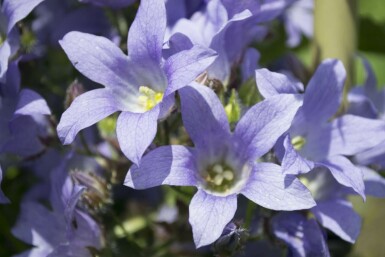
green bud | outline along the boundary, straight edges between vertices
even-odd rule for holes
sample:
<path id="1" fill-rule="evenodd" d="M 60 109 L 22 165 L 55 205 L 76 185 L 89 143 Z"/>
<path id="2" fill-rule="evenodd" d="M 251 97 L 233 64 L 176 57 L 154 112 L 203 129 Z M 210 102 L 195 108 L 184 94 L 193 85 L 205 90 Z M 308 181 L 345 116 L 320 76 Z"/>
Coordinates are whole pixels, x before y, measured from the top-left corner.
<path id="1" fill-rule="evenodd" d="M 20 40 L 23 51 L 27 53 L 31 52 L 36 43 L 36 38 L 34 34 L 28 29 L 24 28 L 23 30 L 22 28 L 22 32 Z"/>
<path id="2" fill-rule="evenodd" d="M 257 88 L 256 83 L 254 79 L 250 79 L 240 86 L 239 91 L 239 98 L 244 105 L 247 106 L 251 106 L 261 101 L 263 99 L 262 98 L 259 93 Z"/>
<path id="3" fill-rule="evenodd" d="M 225 109 L 228 119 L 230 123 L 234 123 L 238 121 L 240 119 L 241 111 L 237 93 L 236 92 L 234 88 L 231 92 L 231 95 L 229 99 L 228 103 L 225 107 Z"/>
<path id="4" fill-rule="evenodd" d="M 116 115 L 112 115 L 98 122 L 97 126 L 99 130 L 100 134 L 103 138 L 115 137 L 116 134 L 115 133 L 117 121 L 117 117 Z"/>

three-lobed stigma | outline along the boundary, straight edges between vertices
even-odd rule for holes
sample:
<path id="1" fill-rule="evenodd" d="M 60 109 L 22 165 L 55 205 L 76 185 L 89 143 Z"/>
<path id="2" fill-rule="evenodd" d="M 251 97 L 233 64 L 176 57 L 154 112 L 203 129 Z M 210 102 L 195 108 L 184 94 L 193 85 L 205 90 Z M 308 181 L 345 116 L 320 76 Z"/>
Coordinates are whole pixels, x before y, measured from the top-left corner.
<path id="1" fill-rule="evenodd" d="M 140 97 L 139 95 L 139 100 L 140 104 L 144 107 L 146 111 L 150 110 L 155 107 L 158 103 L 162 101 L 163 97 L 164 94 L 161 92 L 157 92 L 146 86 L 140 86 L 139 89 Z"/>

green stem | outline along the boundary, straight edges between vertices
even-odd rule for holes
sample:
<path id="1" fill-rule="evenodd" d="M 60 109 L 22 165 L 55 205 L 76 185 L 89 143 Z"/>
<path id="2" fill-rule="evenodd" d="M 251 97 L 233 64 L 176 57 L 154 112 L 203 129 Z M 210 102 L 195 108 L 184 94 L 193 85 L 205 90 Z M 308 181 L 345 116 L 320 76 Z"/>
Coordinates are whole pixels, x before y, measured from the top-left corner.
<path id="1" fill-rule="evenodd" d="M 341 107 L 341 111 L 345 111 L 348 105 L 347 98 L 347 94 L 354 81 L 354 58 L 357 48 L 357 0 L 315 0 L 314 26 L 315 32 L 314 38 L 316 49 L 316 62 L 317 64 L 324 59 L 329 58 L 336 58 L 342 61 L 347 71 L 347 78 L 344 90 L 344 94 L 343 103 Z"/>
<path id="2" fill-rule="evenodd" d="M 246 212 L 245 223 L 244 225 L 246 229 L 250 228 L 251 223 L 254 216 L 255 216 L 255 212 L 257 207 L 258 206 L 251 201 L 248 201 Z"/>

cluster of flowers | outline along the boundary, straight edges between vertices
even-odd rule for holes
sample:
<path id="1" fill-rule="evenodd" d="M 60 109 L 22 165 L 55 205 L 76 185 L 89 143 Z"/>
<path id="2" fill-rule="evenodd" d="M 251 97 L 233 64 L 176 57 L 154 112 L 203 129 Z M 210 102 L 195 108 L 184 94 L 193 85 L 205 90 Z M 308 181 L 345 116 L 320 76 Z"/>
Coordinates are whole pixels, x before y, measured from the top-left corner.
<path id="1" fill-rule="evenodd" d="M 385 93 L 377 90 L 376 80 L 369 64 L 364 59 L 367 75 L 365 86 L 354 88 L 348 95 L 349 109 L 340 111 L 346 74 L 343 63 L 333 59 L 323 60 L 305 86 L 290 72 L 275 73 L 257 65 L 261 54 L 251 45 L 269 36 L 269 22 L 279 19 L 284 22 L 288 35 L 288 46 L 298 45 L 302 34 L 312 36 L 311 21 L 312 1 L 267 0 L 263 1 L 203 0 L 141 0 L 135 18 L 128 29 L 127 55 L 120 49 L 120 34 L 109 22 L 101 6 L 124 7 L 133 4 L 132 0 L 94 0 L 80 1 L 94 4 L 74 8 L 70 1 L 42 0 L 5 0 L 1 6 L 0 87 L 0 152 L 6 167 L 9 163 L 4 156 L 16 155 L 21 157 L 19 164 L 34 171 L 41 182 L 29 189 L 22 201 L 18 220 L 12 231 L 13 235 L 34 247 L 18 256 L 96 256 L 108 245 L 102 220 L 97 217 L 99 210 L 117 200 L 112 195 L 111 184 L 140 190 L 165 185 L 196 188 L 189 204 L 188 215 L 196 248 L 215 243 L 215 248 L 240 242 L 245 230 L 234 224 L 239 195 L 266 209 L 281 212 L 269 212 L 269 233 L 286 243 L 290 256 L 330 256 L 324 227 L 346 241 L 354 243 L 360 233 L 361 219 L 347 199 L 349 195 L 385 197 L 385 181 L 377 171 L 385 166 L 385 122 L 383 118 Z M 83 92 L 77 81 L 67 89 L 66 109 L 57 125 L 46 102 L 41 95 L 29 89 L 20 89 L 21 79 L 18 63 L 45 57 L 48 45 L 59 48 L 58 43 L 76 69 L 88 79 L 104 87 Z M 26 51 L 23 36 L 16 24 L 27 16 L 36 6 L 32 30 L 37 38 L 32 48 Z M 102 136 L 103 141 L 95 140 L 94 130 L 83 130 L 103 120 L 116 123 L 116 135 Z M 248 84 L 255 82 L 253 88 L 259 92 L 260 100 L 247 104 L 239 96 L 242 89 L 252 91 Z M 56 138 L 72 148 L 61 149 L 55 142 Z M 7 197 L 0 191 L 0 202 L 9 203 Z M 126 179 L 120 180 L 113 176 L 123 171 Z M 170 118 L 178 125 L 169 129 Z M 160 144 L 158 137 L 166 138 Z M 42 202 L 50 204 L 48 209 Z"/>

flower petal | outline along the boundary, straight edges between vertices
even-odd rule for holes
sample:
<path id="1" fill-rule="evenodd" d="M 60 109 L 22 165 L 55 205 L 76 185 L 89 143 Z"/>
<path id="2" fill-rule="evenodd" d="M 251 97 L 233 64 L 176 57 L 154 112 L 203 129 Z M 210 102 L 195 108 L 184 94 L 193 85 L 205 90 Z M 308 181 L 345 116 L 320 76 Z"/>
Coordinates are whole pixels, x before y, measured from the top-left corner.
<path id="1" fill-rule="evenodd" d="M 152 0 L 141 0 L 137 14 L 130 28 L 128 36 L 128 54 L 133 61 L 141 63 L 144 62 L 148 62 L 155 66 L 159 66 L 161 62 L 162 47 L 163 45 L 166 28 L 166 10 L 164 1 Z"/>
<path id="2" fill-rule="evenodd" d="M 43 152 L 46 146 L 42 144 L 41 140 L 39 138 L 41 131 L 41 129 L 37 123 L 32 116 L 19 116 L 10 121 L 9 125 L 10 135 L 9 137 L 0 148 L 0 152 L 5 151 L 3 152 L 12 153 L 24 157 L 29 157 L 40 154 Z"/>
<path id="3" fill-rule="evenodd" d="M 383 178 L 380 174 L 373 170 L 369 168 L 363 166 L 359 166 L 363 172 L 364 176 L 365 190 L 365 194 L 371 196 L 380 198 L 384 198 L 385 196 L 385 178 Z"/>
<path id="4" fill-rule="evenodd" d="M 85 33 L 73 31 L 65 35 L 65 37 L 61 40 L 59 42 L 70 60 L 76 69 L 93 81 L 113 90 L 116 94 L 122 98 L 129 98 L 137 94 L 140 83 L 138 82 L 135 67 L 135 63 L 130 62 L 128 57 L 112 42 L 106 38 Z"/>
<path id="5" fill-rule="evenodd" d="M 159 104 L 153 108 L 153 109 L 149 111 L 144 113 L 140 113 L 122 112 L 119 116 L 117 123 L 117 137 L 122 151 L 126 156 L 130 160 L 135 164 L 139 165 L 142 156 L 148 147 L 154 139 L 157 131 L 157 122 L 159 115 Z"/>
<path id="6" fill-rule="evenodd" d="M 4 0 L 4 1 L 1 7 L 1 11 L 6 15 L 8 19 L 8 23 L 7 32 L 8 34 L 10 32 L 17 22 L 25 18 L 36 6 L 40 4 L 43 0 Z"/>
<path id="7" fill-rule="evenodd" d="M 341 199 L 332 200 L 321 202 L 317 202 L 317 206 L 311 209 L 313 213 L 319 222 L 325 227 L 329 229 L 343 239 L 351 243 L 354 243 L 358 236 L 360 232 L 361 226 L 361 219 L 359 215 L 354 211 L 352 205 L 347 201 Z"/>
<path id="8" fill-rule="evenodd" d="M 282 212 L 272 218 L 272 224 L 275 236 L 284 241 L 289 247 L 291 253 L 290 256 L 297 257 L 313 256 L 322 257 L 329 257 L 330 255 L 323 231 L 321 229 L 315 219 L 307 219 L 305 216 L 298 212 Z"/>
<path id="9" fill-rule="evenodd" d="M 6 73 L 8 69 L 8 61 L 11 55 L 11 48 L 8 41 L 6 39 L 0 46 L 0 82 L 4 82 L 5 81 Z"/>
<path id="10" fill-rule="evenodd" d="M 292 143 L 291 145 L 291 140 L 290 135 L 287 135 L 284 139 L 283 144 L 285 149 L 285 153 L 282 162 L 282 167 L 284 174 L 289 174 L 296 175 L 306 173 L 313 169 L 315 166 L 314 162 L 311 161 L 304 158 L 294 149 Z"/>
<path id="11" fill-rule="evenodd" d="M 347 112 L 349 114 L 355 115 L 363 117 L 370 118 L 374 119 L 378 117 L 378 111 L 372 102 L 364 93 L 364 91 L 362 87 L 355 87 L 349 92 L 348 96 L 349 106 Z"/>
<path id="12" fill-rule="evenodd" d="M 234 133 L 235 140 L 238 142 L 242 142 L 240 145 L 240 156 L 245 156 L 253 160 L 263 155 L 273 147 L 279 137 L 287 131 L 290 127 L 293 119 L 298 109 L 302 103 L 297 95 L 291 95 L 287 94 L 271 97 L 255 105 L 250 109 L 247 112 L 238 123 Z"/>
<path id="13" fill-rule="evenodd" d="M 31 255 L 25 255 L 28 256 L 47 256 L 53 249 L 53 247 L 58 245 L 62 242 L 65 242 L 65 233 L 60 233 L 65 230 L 64 223 L 61 223 L 58 217 L 40 204 L 33 202 L 23 202 L 21 205 L 20 216 L 16 224 L 12 230 L 12 234 L 19 239 L 29 244 L 36 246 L 30 250 Z M 35 252 L 35 255 L 31 254 Z"/>
<path id="14" fill-rule="evenodd" d="M 350 160 L 343 156 L 333 156 L 324 161 L 320 162 L 320 164 L 328 168 L 336 180 L 341 184 L 345 186 L 350 187 L 359 194 L 365 199 L 365 187 L 363 179 L 363 175 L 362 170 L 350 162 Z"/>
<path id="15" fill-rule="evenodd" d="M 164 95 L 168 95 L 173 92 L 185 86 L 193 81 L 211 65 L 217 56 L 215 52 L 208 48 L 203 47 L 196 45 L 190 49 L 182 51 L 168 58 L 165 64 L 164 69 L 167 75 L 168 81 L 168 86 Z"/>
<path id="16" fill-rule="evenodd" d="M 182 51 L 190 49 L 194 46 L 193 45 L 189 37 L 181 33 L 177 32 L 171 36 L 167 43 L 168 48 L 164 49 L 163 50 L 163 57 L 167 59 L 171 56 Z M 178 4 L 181 1 L 177 0 Z M 169 3 L 170 1 L 166 2 Z"/>
<path id="17" fill-rule="evenodd" d="M 379 90 L 377 87 L 377 80 L 374 72 L 372 67 L 368 61 L 368 60 L 363 57 L 362 56 L 362 61 L 364 65 L 366 72 L 366 78 L 365 83 L 363 88 L 366 96 L 369 98 L 379 112 L 382 113 L 385 111 L 385 105 L 384 101 L 385 95 L 385 90 Z"/>
<path id="18" fill-rule="evenodd" d="M 268 98 L 275 95 L 280 94 L 294 94 L 298 93 L 299 89 L 303 88 L 302 83 L 293 79 L 289 77 L 284 74 L 272 72 L 264 68 L 265 69 L 260 69 L 255 71 L 256 81 L 258 89 L 261 94 L 264 98 Z"/>
<path id="19" fill-rule="evenodd" d="M 322 62 L 311 79 L 306 89 L 303 106 L 304 117 L 310 126 L 316 126 L 325 122 L 336 113 L 341 103 L 342 97 L 342 92 L 346 76 L 346 71 L 341 61 L 332 59 L 329 59 Z"/>
<path id="20" fill-rule="evenodd" d="M 181 99 L 182 113 L 183 122 L 185 127 L 196 147 L 203 149 L 211 149 L 222 146 L 226 139 L 230 138 L 230 130 L 227 117 L 223 107 L 219 99 L 212 90 L 197 83 L 193 83 L 192 86 L 185 87 L 179 91 Z"/>
<path id="21" fill-rule="evenodd" d="M 232 195 L 225 197 L 220 197 L 209 194 L 199 189 L 192 199 L 189 208 L 189 221 L 192 226 L 194 241 L 197 248 L 210 244 L 220 237 L 222 232 L 225 227 L 231 220 L 233 218 L 237 208 L 237 195 Z"/>
<path id="22" fill-rule="evenodd" d="M 97 89 L 85 93 L 75 98 L 71 105 L 63 114 L 57 127 L 58 135 L 63 144 L 71 144 L 79 131 L 92 125 L 110 115 L 120 109 L 114 96 L 106 89 Z"/>
<path id="23" fill-rule="evenodd" d="M 245 196 L 252 201 L 266 208 L 274 210 L 295 210 L 308 209 L 316 205 L 312 197 L 310 192 L 295 176 L 282 174 L 282 170 L 280 166 L 270 163 L 255 163 L 248 182 L 241 192 Z"/>
<path id="24" fill-rule="evenodd" d="M 379 120 L 369 119 L 352 115 L 345 115 L 340 118 L 333 121 L 331 128 L 331 140 L 329 152 L 329 155 L 335 155 L 339 154 L 346 155 L 354 155 L 374 147 L 380 143 L 385 141 L 385 121 Z"/>
<path id="25" fill-rule="evenodd" d="M 244 82 L 251 78 L 255 75 L 255 70 L 259 68 L 259 63 L 261 55 L 259 51 L 254 48 L 251 47 L 246 50 L 241 65 L 242 78 L 243 82 Z"/>
<path id="26" fill-rule="evenodd" d="M 33 115 L 35 114 L 48 115 L 52 114 L 45 100 L 37 93 L 31 90 L 27 89 L 23 89 L 20 93 L 18 103 L 16 108 L 15 115 Z"/>
<path id="27" fill-rule="evenodd" d="M 385 167 L 385 160 L 384 155 L 385 157 L 385 142 L 383 142 L 372 148 L 358 154 L 354 157 L 356 163 L 358 163 L 362 165 L 368 165 L 370 164 L 377 165 L 382 168 Z"/>
<path id="28" fill-rule="evenodd" d="M 175 146 L 161 146 L 150 152 L 142 158 L 140 165 L 133 165 L 128 172 L 125 179 L 124 185 L 137 189 L 145 189 L 161 185 L 190 186 L 196 186 L 196 177 L 197 171 L 195 165 L 195 158 L 193 149 L 188 147 L 173 145 Z"/>

